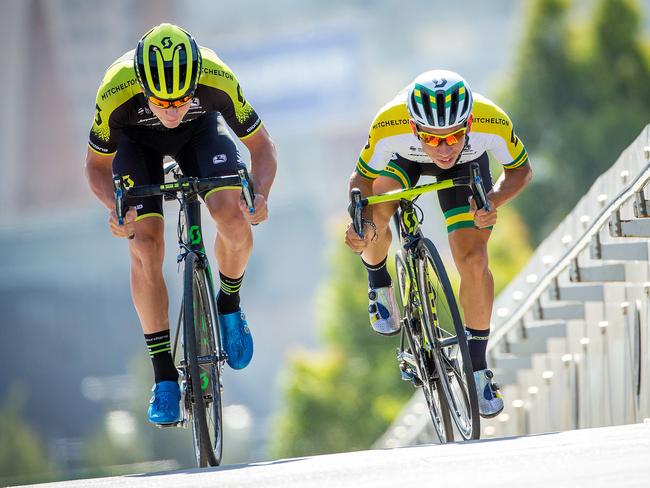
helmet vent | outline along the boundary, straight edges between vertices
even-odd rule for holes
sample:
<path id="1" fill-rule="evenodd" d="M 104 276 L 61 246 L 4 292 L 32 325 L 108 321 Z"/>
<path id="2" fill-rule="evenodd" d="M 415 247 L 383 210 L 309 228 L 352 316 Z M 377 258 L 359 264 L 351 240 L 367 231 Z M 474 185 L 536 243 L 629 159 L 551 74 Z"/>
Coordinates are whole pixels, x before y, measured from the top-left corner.
<path id="1" fill-rule="evenodd" d="M 458 113 L 459 99 L 459 94 L 458 89 L 454 89 L 451 95 L 451 99 L 449 117 L 449 125 L 455 125 Z"/>
<path id="2" fill-rule="evenodd" d="M 151 68 L 151 82 L 156 90 L 161 90 L 159 74 L 157 67 L 156 47 L 152 46 L 149 50 L 149 65 Z"/>
<path id="3" fill-rule="evenodd" d="M 187 85 L 186 81 L 187 77 L 187 54 L 185 49 L 181 44 L 178 48 L 179 62 L 179 84 L 181 89 L 185 90 Z"/>
<path id="4" fill-rule="evenodd" d="M 430 96 L 428 92 L 422 89 L 421 94 L 422 104 L 424 111 L 425 116 L 428 125 L 435 125 L 431 104 Z"/>
<path id="5" fill-rule="evenodd" d="M 464 114 L 468 112 L 469 106 L 472 100 L 471 99 L 471 95 L 466 91 L 465 97 L 464 98 L 463 107 L 461 111 L 462 114 Z"/>
<path id="6" fill-rule="evenodd" d="M 415 93 L 416 92 L 412 91 L 410 96 L 411 106 L 412 109 L 415 114 L 418 118 L 421 118 L 422 116 L 415 98 Z"/>
<path id="7" fill-rule="evenodd" d="M 445 97 L 444 92 L 438 91 L 436 94 L 436 102 L 437 122 L 437 126 L 441 127 L 445 127 Z"/>

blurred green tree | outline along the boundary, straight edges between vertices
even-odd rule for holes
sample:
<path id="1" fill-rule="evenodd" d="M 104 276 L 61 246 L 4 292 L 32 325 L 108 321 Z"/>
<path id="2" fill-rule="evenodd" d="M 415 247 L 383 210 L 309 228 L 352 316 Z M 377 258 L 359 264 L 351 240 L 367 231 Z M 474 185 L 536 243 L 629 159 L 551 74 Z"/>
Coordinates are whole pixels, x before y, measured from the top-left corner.
<path id="1" fill-rule="evenodd" d="M 54 479 L 56 475 L 53 464 L 48 460 L 43 442 L 39 436 L 24 420 L 21 413 L 24 408 L 27 396 L 21 387 L 14 385 L 10 389 L 0 410 L 0 451 L 0 485 L 5 486 L 6 484 L 43 482 Z"/>
<path id="2" fill-rule="evenodd" d="M 567 0 L 536 0 L 532 3 L 512 80 L 501 95 L 502 104 L 509 114 L 519 135 L 528 148 L 535 173 L 532 185 L 514 201 L 531 230 L 533 240 L 536 244 L 557 225 L 600 174 L 613 164 L 620 153 L 638 134 L 648 122 L 647 108 L 650 104 L 650 50 L 641 35 L 641 12 L 635 0 L 598 0 L 589 24 L 574 27 L 570 12 L 571 2 Z M 540 195 L 553 205 L 539 205 Z"/>

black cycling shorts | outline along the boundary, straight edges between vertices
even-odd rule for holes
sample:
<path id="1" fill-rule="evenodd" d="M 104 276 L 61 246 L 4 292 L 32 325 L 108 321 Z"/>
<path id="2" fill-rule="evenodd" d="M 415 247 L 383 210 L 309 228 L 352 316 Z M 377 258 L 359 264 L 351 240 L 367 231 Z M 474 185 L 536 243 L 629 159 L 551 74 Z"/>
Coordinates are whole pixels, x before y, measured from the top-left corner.
<path id="1" fill-rule="evenodd" d="M 410 188 L 416 185 L 421 175 L 434 176 L 438 181 L 465 176 L 469 176 L 469 163 L 458 164 L 447 170 L 443 170 L 433 163 L 419 163 L 408 160 L 396 154 L 380 174 L 397 180 L 403 188 Z M 440 206 L 444 214 L 448 233 L 460 228 L 475 228 L 473 218 L 469 211 L 469 205 L 468 200 L 472 193 L 468 186 L 460 186 L 437 191 Z M 474 161 L 479 164 L 480 173 L 487 193 L 492 189 L 492 179 L 489 166 L 489 158 L 486 152 Z"/>
<path id="2" fill-rule="evenodd" d="M 163 162 L 164 156 L 168 155 L 174 158 L 185 176 L 210 177 L 236 174 L 236 167 L 240 159 L 239 151 L 228 131 L 225 121 L 221 115 L 216 112 L 212 112 L 183 124 L 176 128 L 162 131 L 143 126 L 130 126 L 125 128 L 112 164 L 113 174 L 122 176 L 126 186 L 156 184 L 164 183 Z M 137 220 L 151 216 L 163 217 L 162 196 L 151 197 L 129 198 L 128 205 L 137 209 Z M 218 188 L 208 192 L 204 197 L 208 194 L 224 188 Z"/>

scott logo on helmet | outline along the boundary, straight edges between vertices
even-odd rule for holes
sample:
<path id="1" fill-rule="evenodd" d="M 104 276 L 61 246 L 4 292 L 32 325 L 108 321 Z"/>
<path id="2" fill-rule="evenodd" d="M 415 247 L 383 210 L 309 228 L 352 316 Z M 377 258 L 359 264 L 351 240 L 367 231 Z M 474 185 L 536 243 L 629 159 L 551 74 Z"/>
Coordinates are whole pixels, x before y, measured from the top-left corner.
<path id="1" fill-rule="evenodd" d="M 164 49 L 167 49 L 171 47 L 172 46 L 172 42 L 170 37 L 168 36 L 166 37 L 164 37 L 161 41 L 161 43 Z"/>

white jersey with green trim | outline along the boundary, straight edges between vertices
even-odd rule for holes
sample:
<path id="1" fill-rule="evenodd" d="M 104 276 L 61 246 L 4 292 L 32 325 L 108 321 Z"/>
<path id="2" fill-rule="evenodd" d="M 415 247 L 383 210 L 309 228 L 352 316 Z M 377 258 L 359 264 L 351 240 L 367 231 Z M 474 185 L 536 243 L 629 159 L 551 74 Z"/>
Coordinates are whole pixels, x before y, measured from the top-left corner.
<path id="1" fill-rule="evenodd" d="M 409 122 L 409 116 L 406 104 L 407 89 L 403 89 L 393 100 L 380 109 L 373 121 L 366 146 L 362 149 L 357 165 L 357 171 L 364 176 L 374 179 L 381 173 L 389 162 L 398 156 L 417 163 L 434 164 L 421 147 L 421 143 L 412 131 Z M 475 160 L 487 151 L 506 169 L 515 169 L 528 163 L 528 157 L 526 149 L 514 132 L 513 125 L 506 113 L 490 100 L 478 94 L 474 94 L 474 101 L 472 111 L 472 124 L 467 143 L 456 164 L 462 164 Z"/>

